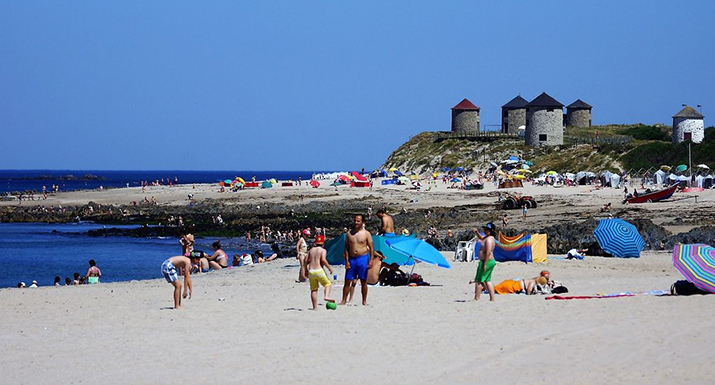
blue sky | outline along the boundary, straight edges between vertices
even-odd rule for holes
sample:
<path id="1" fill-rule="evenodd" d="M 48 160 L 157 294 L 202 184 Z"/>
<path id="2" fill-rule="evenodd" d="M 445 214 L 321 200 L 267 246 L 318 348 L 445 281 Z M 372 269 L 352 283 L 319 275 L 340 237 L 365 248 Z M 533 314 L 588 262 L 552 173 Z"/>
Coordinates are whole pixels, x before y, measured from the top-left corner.
<path id="1" fill-rule="evenodd" d="M 624 123 L 670 123 L 683 103 L 702 106 L 707 127 L 709 111 L 714 111 L 715 2 L 711 1 L 393 1 L 4 1 L 0 1 L 0 129 L 5 137 L 0 168 L 45 169 L 310 170 L 376 168 L 406 139 L 422 131 L 450 130 L 450 108 L 466 97 L 481 108 L 482 125 L 500 124 L 500 106 L 519 94 L 530 100 L 545 91 L 566 105 L 580 98 L 594 106 L 593 124 Z"/>

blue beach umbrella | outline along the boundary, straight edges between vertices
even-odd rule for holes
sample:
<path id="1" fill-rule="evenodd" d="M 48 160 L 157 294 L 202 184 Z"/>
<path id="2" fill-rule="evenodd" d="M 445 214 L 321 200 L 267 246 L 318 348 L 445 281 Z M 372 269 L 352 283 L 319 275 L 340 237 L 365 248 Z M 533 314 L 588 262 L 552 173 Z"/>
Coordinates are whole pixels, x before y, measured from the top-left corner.
<path id="1" fill-rule="evenodd" d="M 446 172 L 452 170 L 448 167 L 443 167 L 441 170 L 441 171 Z"/>
<path id="2" fill-rule="evenodd" d="M 386 243 L 393 249 L 407 256 L 419 261 L 439 266 L 448 269 L 452 268 L 442 255 L 438 250 L 428 243 L 420 239 L 403 237 L 387 238 Z"/>
<path id="3" fill-rule="evenodd" d="M 449 181 L 454 183 L 457 182 L 461 182 L 461 180 L 457 178 L 453 178 Z"/>
<path id="4" fill-rule="evenodd" d="M 457 172 L 464 171 L 464 168 L 462 167 L 457 167 L 453 169 L 455 170 L 453 171 L 459 171 Z"/>
<path id="5" fill-rule="evenodd" d="M 394 174 L 398 176 L 403 176 L 403 173 L 397 170 L 396 171 L 395 169 Z"/>
<path id="6" fill-rule="evenodd" d="M 519 158 L 515 156 L 511 155 L 513 156 L 509 156 L 508 159 L 509 160 L 515 161 L 519 161 Z"/>
<path id="7" fill-rule="evenodd" d="M 399 265 L 407 265 L 414 264 L 414 261 L 404 254 L 394 250 L 387 245 L 386 239 L 414 239 L 415 235 L 413 234 L 407 236 L 395 236 L 389 237 L 373 235 L 373 245 L 375 251 L 379 251 L 386 258 L 382 261 L 389 264 L 396 263 Z M 343 253 L 345 249 L 345 234 L 343 234 L 327 241 L 324 246 L 327 252 L 326 259 L 332 265 L 340 265 L 344 264 L 344 260 Z"/>
<path id="8" fill-rule="evenodd" d="M 616 218 L 612 219 L 600 219 L 594 235 L 602 249 L 611 254 L 617 257 L 633 257 L 638 258 L 646 243 L 638 232 L 637 228 L 633 225 L 621 219 Z"/>

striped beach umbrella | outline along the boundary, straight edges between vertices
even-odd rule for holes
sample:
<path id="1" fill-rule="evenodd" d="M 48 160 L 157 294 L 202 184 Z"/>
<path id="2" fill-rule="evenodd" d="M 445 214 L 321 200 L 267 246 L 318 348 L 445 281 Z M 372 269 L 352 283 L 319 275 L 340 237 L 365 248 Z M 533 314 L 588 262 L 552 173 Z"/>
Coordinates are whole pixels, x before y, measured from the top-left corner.
<path id="1" fill-rule="evenodd" d="M 705 244 L 677 244 L 674 248 L 672 258 L 673 263 L 675 267 L 686 279 L 697 287 L 708 292 L 715 293 L 715 248 Z"/>
<path id="2" fill-rule="evenodd" d="M 611 219 L 600 219 L 594 235 L 602 249 L 611 254 L 617 257 L 640 257 L 640 252 L 647 245 L 638 232 L 635 226 L 621 219 L 615 218 Z"/>

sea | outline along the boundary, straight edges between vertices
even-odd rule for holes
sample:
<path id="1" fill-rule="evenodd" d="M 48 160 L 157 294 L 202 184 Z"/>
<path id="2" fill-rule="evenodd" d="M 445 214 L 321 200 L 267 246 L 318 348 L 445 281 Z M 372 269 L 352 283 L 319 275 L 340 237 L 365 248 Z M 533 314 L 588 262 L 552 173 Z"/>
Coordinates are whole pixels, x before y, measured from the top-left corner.
<path id="1" fill-rule="evenodd" d="M 89 266 L 88 261 L 93 258 L 102 272 L 102 282 L 112 282 L 161 278 L 160 265 L 167 257 L 181 254 L 181 248 L 176 238 L 95 237 L 86 236 L 87 231 L 104 227 L 118 227 L 131 228 L 136 226 L 118 226 L 88 223 L 49 224 L 43 223 L 0 223 L 0 261 L 4 267 L 0 271 L 0 288 L 16 287 L 19 282 L 25 282 L 28 287 L 34 279 L 41 286 L 52 286 L 55 276 L 59 276 L 64 284 L 65 277 L 72 278 L 75 272 L 84 276 Z M 44 185 L 48 191 L 54 183 L 62 191 L 107 188 L 137 187 L 142 181 L 173 180 L 177 178 L 179 184 L 214 183 L 239 176 L 245 179 L 265 180 L 272 178 L 279 180 L 309 180 L 314 173 L 310 171 L 111 171 L 89 170 L 0 170 L 0 193 L 33 190 L 41 192 Z M 243 238 L 197 238 L 195 249 L 211 252 L 211 243 L 217 239 L 222 241 L 223 248 L 229 256 L 246 253 L 252 254 L 259 249 L 268 255 L 272 254 L 269 244 L 248 242 Z"/>
<path id="2" fill-rule="evenodd" d="M 93 258 L 102 272 L 101 282 L 113 282 L 162 278 L 160 271 L 161 263 L 169 257 L 181 254 L 181 248 L 177 238 L 169 237 L 138 238 L 122 236 L 94 237 L 86 235 L 87 231 L 108 227 L 132 228 L 137 226 L 115 226 L 85 223 L 50 224 L 41 223 L 0 223 L 0 257 L 3 267 L 0 271 L 0 288 L 17 287 L 18 282 L 24 282 L 28 287 L 33 280 L 37 281 L 39 286 L 52 286 L 55 276 L 59 276 L 63 285 L 66 277 L 72 278 L 74 273 L 84 276 L 89 266 L 88 261 Z M 194 248 L 208 253 L 212 251 L 211 244 L 216 240 L 220 240 L 224 251 L 231 257 L 235 254 L 252 253 L 260 249 L 266 255 L 272 255 L 270 245 L 254 241 L 248 242 L 243 237 L 235 238 L 204 238 L 196 237 Z"/>
<path id="3" fill-rule="evenodd" d="M 300 177 L 304 180 L 309 180 L 314 173 L 331 173 L 327 171 L 186 171 L 173 171 L 169 170 L 153 171 L 115 171 L 93 170 L 0 170 L 0 193 L 32 191 L 43 192 L 43 185 L 49 192 L 52 185 L 59 186 L 59 191 L 68 191 L 88 189 L 107 188 L 139 187 L 142 181 L 154 182 L 159 181 L 178 180 L 178 184 L 216 183 L 238 177 L 248 180 L 254 177 L 259 181 L 274 178 L 278 180 L 296 180 Z"/>

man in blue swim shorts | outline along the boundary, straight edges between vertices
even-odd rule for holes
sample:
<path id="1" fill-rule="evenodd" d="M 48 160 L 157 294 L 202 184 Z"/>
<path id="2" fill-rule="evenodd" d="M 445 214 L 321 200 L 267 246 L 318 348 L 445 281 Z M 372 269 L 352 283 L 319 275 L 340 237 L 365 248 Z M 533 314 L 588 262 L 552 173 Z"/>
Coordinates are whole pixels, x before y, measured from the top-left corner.
<path id="1" fill-rule="evenodd" d="M 340 305 L 345 305 L 352 286 L 356 283 L 356 280 L 360 280 L 362 297 L 362 304 L 367 307 L 367 294 L 368 290 L 367 281 L 367 272 L 372 263 L 374 255 L 374 250 L 371 233 L 364 228 L 364 216 L 358 213 L 354 218 L 353 228 L 346 234 L 346 238 L 344 256 L 346 265 L 345 284 L 343 290 L 343 296 Z"/>

